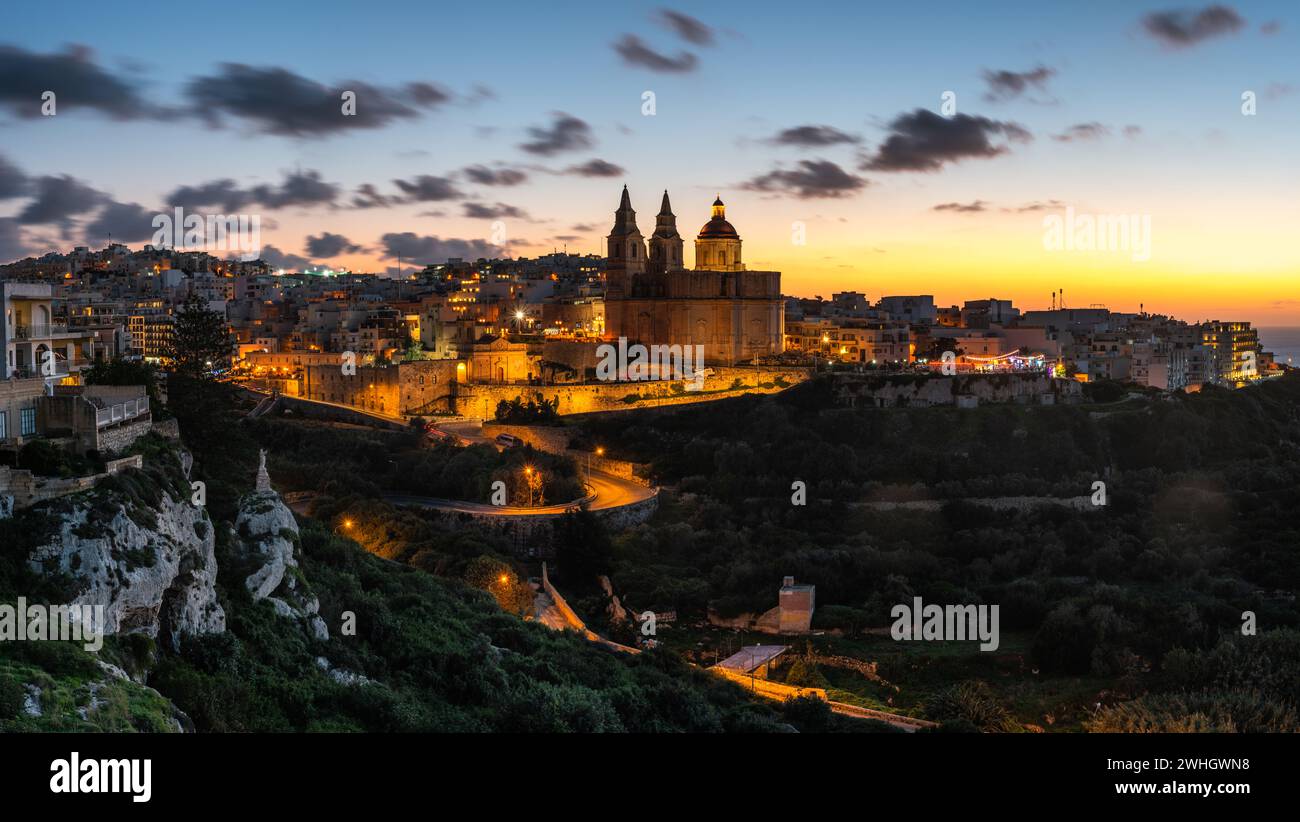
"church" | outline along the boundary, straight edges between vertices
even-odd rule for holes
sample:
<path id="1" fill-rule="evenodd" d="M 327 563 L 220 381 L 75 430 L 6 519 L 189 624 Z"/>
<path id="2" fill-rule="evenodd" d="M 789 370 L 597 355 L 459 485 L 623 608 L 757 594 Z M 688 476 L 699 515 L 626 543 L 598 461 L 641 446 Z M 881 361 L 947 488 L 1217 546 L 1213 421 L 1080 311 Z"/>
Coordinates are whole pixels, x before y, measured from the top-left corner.
<path id="1" fill-rule="evenodd" d="M 706 363 L 718 365 L 734 364 L 760 356 L 782 352 L 784 341 L 784 315 L 779 272 L 747 271 L 742 261 L 741 238 L 726 217 L 726 208 L 720 197 L 713 202 L 711 219 L 702 227 L 695 241 L 695 269 L 684 267 L 683 244 L 666 190 L 648 245 L 637 226 L 626 185 L 607 242 L 606 335 L 614 340 L 620 337 L 647 345 L 703 345 Z"/>

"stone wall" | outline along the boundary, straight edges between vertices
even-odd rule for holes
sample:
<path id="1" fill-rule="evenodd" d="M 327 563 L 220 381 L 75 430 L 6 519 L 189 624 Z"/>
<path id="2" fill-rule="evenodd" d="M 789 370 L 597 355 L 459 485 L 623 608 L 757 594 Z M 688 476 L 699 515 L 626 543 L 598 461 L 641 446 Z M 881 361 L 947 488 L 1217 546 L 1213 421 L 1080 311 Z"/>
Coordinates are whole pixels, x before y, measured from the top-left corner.
<path id="1" fill-rule="evenodd" d="M 1074 380 L 1055 379 L 1045 374 L 1007 374 L 967 374 L 952 376 L 921 374 L 838 374 L 831 377 L 838 403 L 854 407 L 925 407 L 947 405 L 968 408 L 988 403 L 1051 404 L 1082 402 L 1082 386 Z"/>
<path id="2" fill-rule="evenodd" d="M 149 418 L 139 421 L 98 430 L 98 450 L 102 453 L 117 453 L 129 447 L 139 438 L 149 433 L 152 428 L 152 422 Z"/>
<path id="3" fill-rule="evenodd" d="M 508 402 L 518 397 L 528 401 L 540 393 L 545 400 L 559 399 L 558 413 L 564 415 L 695 403 L 748 393 L 773 393 L 807 379 L 808 371 L 796 368 L 762 368 L 715 367 L 713 376 L 706 377 L 702 391 L 686 391 L 686 381 L 676 380 L 590 383 L 569 385 L 539 385 L 517 384 L 495 385 L 461 385 L 452 401 L 455 413 L 489 420 L 494 418 L 497 404 L 502 401 Z M 779 376 L 786 386 L 775 383 Z"/>

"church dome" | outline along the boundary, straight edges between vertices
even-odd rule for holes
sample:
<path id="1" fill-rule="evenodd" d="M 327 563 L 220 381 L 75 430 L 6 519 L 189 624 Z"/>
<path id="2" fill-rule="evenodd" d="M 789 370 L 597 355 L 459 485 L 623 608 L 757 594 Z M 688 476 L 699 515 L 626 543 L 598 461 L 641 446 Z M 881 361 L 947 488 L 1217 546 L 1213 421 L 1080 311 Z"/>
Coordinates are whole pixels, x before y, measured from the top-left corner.
<path id="1" fill-rule="evenodd" d="M 740 239 L 736 229 L 725 219 L 725 206 L 719 196 L 712 205 L 712 218 L 703 226 L 698 235 L 698 239 Z"/>

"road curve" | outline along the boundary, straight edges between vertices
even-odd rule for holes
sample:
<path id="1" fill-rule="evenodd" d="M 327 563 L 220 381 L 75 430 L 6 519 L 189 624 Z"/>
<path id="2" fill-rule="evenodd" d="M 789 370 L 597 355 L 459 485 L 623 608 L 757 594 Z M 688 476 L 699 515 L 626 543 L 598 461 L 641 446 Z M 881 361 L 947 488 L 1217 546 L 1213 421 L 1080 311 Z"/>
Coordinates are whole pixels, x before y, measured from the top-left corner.
<path id="1" fill-rule="evenodd" d="M 559 504 L 533 507 L 499 506 L 483 503 L 411 495 L 383 494 L 382 499 L 397 505 L 408 505 L 452 512 L 493 515 L 507 517 L 552 516 L 565 513 L 585 506 L 589 510 L 601 510 L 617 508 L 646 500 L 655 495 L 656 490 L 631 481 L 600 472 L 592 471 L 588 483 L 591 493 L 587 499 Z"/>

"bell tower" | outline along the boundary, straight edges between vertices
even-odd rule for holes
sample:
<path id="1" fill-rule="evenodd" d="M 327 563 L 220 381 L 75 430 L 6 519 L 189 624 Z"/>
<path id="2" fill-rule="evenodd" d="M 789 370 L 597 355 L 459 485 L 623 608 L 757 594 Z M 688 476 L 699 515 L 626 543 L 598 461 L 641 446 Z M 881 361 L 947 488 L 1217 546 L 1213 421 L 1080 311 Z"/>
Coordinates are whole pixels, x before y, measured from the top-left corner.
<path id="1" fill-rule="evenodd" d="M 616 298 L 630 296 L 634 278 L 645 272 L 647 263 L 645 242 L 636 224 L 636 215 L 631 206 L 629 193 L 625 184 L 619 207 L 615 213 L 615 223 L 607 239 L 607 296 Z"/>
<path id="2" fill-rule="evenodd" d="M 656 228 L 649 241 L 649 259 L 646 271 L 652 273 L 661 273 L 682 270 L 684 242 L 677 229 L 675 216 L 672 212 L 667 190 L 665 190 L 660 211 L 656 218 Z"/>

